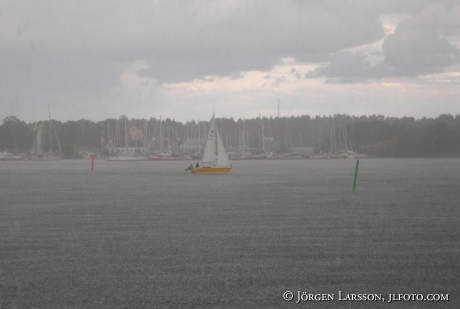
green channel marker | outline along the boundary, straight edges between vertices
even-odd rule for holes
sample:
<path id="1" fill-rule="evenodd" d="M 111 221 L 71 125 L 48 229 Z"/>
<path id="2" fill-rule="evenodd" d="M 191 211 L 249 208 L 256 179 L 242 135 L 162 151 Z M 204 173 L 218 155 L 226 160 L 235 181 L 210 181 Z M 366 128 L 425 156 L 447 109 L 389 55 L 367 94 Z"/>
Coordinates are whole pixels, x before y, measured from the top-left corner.
<path id="1" fill-rule="evenodd" d="M 353 192 L 355 191 L 356 185 L 357 176 L 358 172 L 359 160 L 358 158 L 356 165 L 355 175 L 354 177 Z"/>

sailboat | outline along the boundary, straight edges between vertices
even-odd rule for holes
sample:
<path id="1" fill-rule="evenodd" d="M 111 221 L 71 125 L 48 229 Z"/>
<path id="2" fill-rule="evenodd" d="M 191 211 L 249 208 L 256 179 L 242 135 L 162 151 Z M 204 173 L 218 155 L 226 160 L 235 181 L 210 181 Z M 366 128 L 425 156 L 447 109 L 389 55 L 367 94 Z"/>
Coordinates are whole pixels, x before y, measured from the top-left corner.
<path id="1" fill-rule="evenodd" d="M 38 158 L 42 158 L 44 153 L 43 144 L 43 132 L 42 125 L 43 124 L 39 123 L 37 129 L 36 135 L 33 146 L 32 145 L 31 156 L 34 156 Z"/>
<path id="2" fill-rule="evenodd" d="M 207 140 L 204 153 L 201 164 L 201 167 L 191 168 L 191 173 L 227 173 L 231 171 L 231 166 L 220 135 L 215 123 L 214 114 L 211 122 Z"/>
<path id="3" fill-rule="evenodd" d="M 44 138 L 45 136 L 43 131 L 43 127 L 42 122 L 38 124 L 36 135 L 33 146 L 32 145 L 30 160 L 43 160 L 52 161 L 61 160 L 63 157 L 62 149 L 61 148 L 58 137 L 52 123 L 49 105 L 48 104 L 49 118 L 49 128 L 50 148 L 49 152 L 45 153 L 44 150 Z M 53 153 L 52 140 L 53 142 L 52 132 L 53 130 L 55 135 L 58 146 L 59 147 L 60 155 L 54 155 Z"/>
<path id="4" fill-rule="evenodd" d="M 106 161 L 113 162 L 121 162 L 128 161 L 132 162 L 143 161 L 148 161 L 147 154 L 147 149 L 145 146 L 145 139 L 144 142 L 144 147 L 141 148 L 137 147 L 128 147 L 128 138 L 129 140 L 127 126 L 126 117 L 124 117 L 124 135 L 125 147 L 118 147 L 115 149 L 115 154 L 109 157 Z M 140 130 L 135 127 L 129 129 L 131 136 L 131 129 L 134 133 L 138 133 Z M 143 134 L 141 130 L 141 139 L 143 138 Z M 117 137 L 119 132 L 117 128 Z M 117 140 L 117 146 L 118 146 L 118 138 Z"/>

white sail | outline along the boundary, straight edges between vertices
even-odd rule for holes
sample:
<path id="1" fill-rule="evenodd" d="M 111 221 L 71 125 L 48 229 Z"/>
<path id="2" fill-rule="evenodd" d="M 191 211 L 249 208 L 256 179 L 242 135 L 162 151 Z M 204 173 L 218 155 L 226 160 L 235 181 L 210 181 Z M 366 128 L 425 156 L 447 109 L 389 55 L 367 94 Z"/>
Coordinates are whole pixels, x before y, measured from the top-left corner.
<path id="1" fill-rule="evenodd" d="M 215 123 L 214 114 L 211 120 L 206 146 L 202 161 L 202 166 L 200 167 L 193 168 L 193 165 L 189 168 L 192 174 L 201 173 L 208 174 L 223 173 L 227 173 L 231 171 L 231 166 L 223 144 L 222 140 Z"/>
<path id="2" fill-rule="evenodd" d="M 215 155 L 216 149 L 215 144 L 216 146 L 215 138 L 216 134 L 215 133 L 215 124 L 214 115 L 211 121 L 211 122 L 207 140 L 203 156 L 202 161 L 203 166 L 210 166 L 214 164 L 215 162 Z"/>
<path id="3" fill-rule="evenodd" d="M 216 159 L 217 166 L 228 167 L 230 166 L 230 164 L 227 153 L 226 153 L 221 137 L 217 128 L 216 127 L 217 143 L 217 161 Z"/>
<path id="4" fill-rule="evenodd" d="M 39 156 L 43 155 L 44 150 L 43 147 L 43 138 L 42 125 L 41 122 L 38 126 L 36 135 L 33 146 L 31 151 L 31 155 L 35 155 Z"/>

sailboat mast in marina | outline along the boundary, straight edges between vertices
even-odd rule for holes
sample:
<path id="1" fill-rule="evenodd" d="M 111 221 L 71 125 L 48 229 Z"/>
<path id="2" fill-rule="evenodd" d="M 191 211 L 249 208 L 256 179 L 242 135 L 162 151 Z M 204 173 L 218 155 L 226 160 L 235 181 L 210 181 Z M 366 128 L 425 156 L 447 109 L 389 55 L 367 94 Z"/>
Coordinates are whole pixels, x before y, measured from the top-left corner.
<path id="1" fill-rule="evenodd" d="M 51 117 L 50 108 L 48 104 L 49 120 L 49 127 L 50 149 L 48 153 L 44 153 L 44 147 L 45 143 L 44 142 L 45 134 L 42 123 L 38 123 L 35 140 L 31 151 L 31 155 L 30 159 L 35 160 L 61 160 L 63 157 L 63 153 L 59 141 L 55 128 L 52 125 L 52 121 Z M 53 154 L 53 149 L 52 145 L 53 137 L 53 131 L 59 148 L 60 154 L 59 156 Z"/>
<path id="2" fill-rule="evenodd" d="M 204 153 L 201 164 L 201 167 L 191 168 L 191 173 L 227 173 L 231 171 L 231 166 L 220 135 L 215 123 L 215 119 L 214 114 L 211 120 L 210 127 L 208 134 L 207 142 L 205 148 Z"/>
<path id="3" fill-rule="evenodd" d="M 40 158 L 42 157 L 44 152 L 43 149 L 43 132 L 42 123 L 38 123 L 36 135 L 33 146 L 31 152 L 31 156 L 35 156 Z"/>

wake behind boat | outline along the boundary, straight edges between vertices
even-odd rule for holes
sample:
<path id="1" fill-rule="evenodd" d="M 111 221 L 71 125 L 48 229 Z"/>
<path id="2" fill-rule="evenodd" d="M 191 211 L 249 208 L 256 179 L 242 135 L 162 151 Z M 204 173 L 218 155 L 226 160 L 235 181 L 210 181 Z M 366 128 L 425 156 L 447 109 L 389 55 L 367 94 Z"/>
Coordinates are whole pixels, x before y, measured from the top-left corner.
<path id="1" fill-rule="evenodd" d="M 201 167 L 196 167 L 194 168 L 192 164 L 189 168 L 192 174 L 207 173 L 227 173 L 231 171 L 231 166 L 220 135 L 215 124 L 215 119 L 213 114 L 209 131 L 204 153 L 201 164 Z"/>

